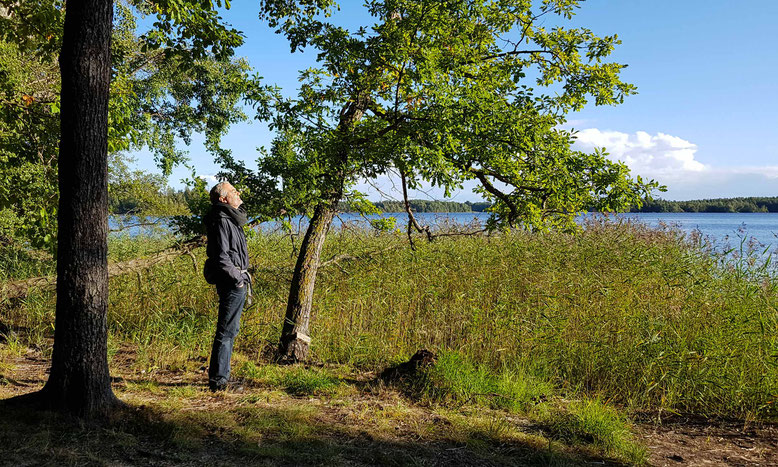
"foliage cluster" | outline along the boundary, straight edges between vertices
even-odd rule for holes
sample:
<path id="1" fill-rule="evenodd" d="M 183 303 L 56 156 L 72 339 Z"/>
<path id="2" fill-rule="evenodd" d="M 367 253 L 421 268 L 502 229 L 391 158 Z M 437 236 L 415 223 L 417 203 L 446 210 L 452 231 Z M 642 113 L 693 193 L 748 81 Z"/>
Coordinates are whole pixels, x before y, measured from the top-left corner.
<path id="1" fill-rule="evenodd" d="M 246 117 L 241 103 L 247 98 L 261 115 L 265 90 L 244 60 L 231 59 L 228 52 L 243 41 L 237 31 L 222 26 L 209 3 L 172 1 L 146 2 L 128 0 L 116 2 L 112 39 L 112 69 L 109 117 L 108 149 L 112 160 L 112 209 L 154 215 L 182 214 L 181 203 L 175 206 L 153 197 L 167 191 L 165 177 L 127 170 L 126 151 L 147 148 L 153 155 L 163 175 L 168 175 L 173 165 L 186 162 L 186 151 L 181 149 L 181 143 L 189 145 L 193 133 L 203 133 L 208 151 L 218 153 L 220 137 L 229 125 Z M 0 6 L 0 106 L 0 234 L 7 241 L 53 250 L 57 234 L 57 173 L 59 134 L 59 102 L 60 72 L 57 63 L 64 18 L 64 1 L 20 1 L 1 0 Z M 157 18 L 150 29 L 142 33 L 137 26 L 137 16 Z M 172 22 L 198 28 L 202 37 L 186 36 L 186 28 L 172 29 Z M 216 44 L 212 50 L 203 48 L 210 42 Z"/>
<path id="2" fill-rule="evenodd" d="M 160 174 L 154 174 L 138 170 L 131 170 L 126 159 L 117 155 L 112 155 L 109 159 L 109 202 L 108 209 L 111 214 L 139 216 L 164 216 L 185 215 L 189 213 L 186 203 L 186 193 L 179 190 L 174 190 L 168 187 L 166 178 Z"/>

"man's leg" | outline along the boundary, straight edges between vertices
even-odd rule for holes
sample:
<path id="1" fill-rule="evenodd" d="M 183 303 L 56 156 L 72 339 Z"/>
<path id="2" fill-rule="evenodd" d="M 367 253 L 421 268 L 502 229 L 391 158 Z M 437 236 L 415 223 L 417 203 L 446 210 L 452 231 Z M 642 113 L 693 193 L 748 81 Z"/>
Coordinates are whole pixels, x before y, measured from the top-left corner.
<path id="1" fill-rule="evenodd" d="M 216 330 L 209 368 L 209 387 L 214 390 L 224 386 L 229 379 L 230 371 L 230 362 L 234 339 L 239 331 L 240 319 L 246 295 L 246 286 L 239 288 L 227 288 L 217 287 L 219 298 L 219 310 Z"/>

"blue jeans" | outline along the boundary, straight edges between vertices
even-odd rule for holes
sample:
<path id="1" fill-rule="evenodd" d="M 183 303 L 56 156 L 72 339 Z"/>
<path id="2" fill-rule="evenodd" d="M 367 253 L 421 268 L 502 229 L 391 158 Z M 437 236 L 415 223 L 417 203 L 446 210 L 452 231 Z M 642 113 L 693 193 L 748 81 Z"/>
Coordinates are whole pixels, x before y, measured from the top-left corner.
<path id="1" fill-rule="evenodd" d="M 243 287 L 217 286 L 217 291 L 219 298 L 219 308 L 216 332 L 213 345 L 209 369 L 209 382 L 210 386 L 226 384 L 229 379 L 230 371 L 230 361 L 234 340 L 239 330 L 242 311 L 246 297 L 247 286 L 245 283 Z"/>

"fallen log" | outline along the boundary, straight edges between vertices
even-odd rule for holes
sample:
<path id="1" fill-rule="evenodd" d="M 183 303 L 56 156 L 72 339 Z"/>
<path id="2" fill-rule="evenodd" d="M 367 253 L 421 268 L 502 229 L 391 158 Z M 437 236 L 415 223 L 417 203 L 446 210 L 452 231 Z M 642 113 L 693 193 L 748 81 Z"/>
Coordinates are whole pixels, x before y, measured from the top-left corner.
<path id="1" fill-rule="evenodd" d="M 113 263 L 108 265 L 109 278 L 151 267 L 163 262 L 172 260 L 182 255 L 190 255 L 196 268 L 196 259 L 192 251 L 206 244 L 206 236 L 197 236 L 145 258 L 138 258 L 118 263 Z M 0 299 L 12 299 L 26 296 L 30 289 L 47 291 L 56 289 L 56 275 L 50 275 L 9 282 L 0 285 Z"/>
<path id="2" fill-rule="evenodd" d="M 206 236 L 198 236 L 160 251 L 150 257 L 138 258 L 118 263 L 113 263 L 108 265 L 109 278 L 132 272 L 150 268 L 156 265 L 176 258 L 183 255 L 188 255 L 192 257 L 193 267 L 197 268 L 196 258 L 193 252 L 196 248 L 206 245 Z M 0 300 L 19 298 L 26 296 L 30 289 L 47 291 L 56 289 L 56 275 L 31 278 L 0 284 Z M 395 246 L 355 256 L 346 254 L 336 255 L 323 263 L 319 268 L 326 268 L 330 266 L 336 266 L 342 261 L 352 261 L 369 258 L 399 247 Z M 254 267 L 248 268 L 251 274 L 262 272 L 276 275 L 287 274 L 291 275 L 292 269 L 284 266 L 272 268 L 258 268 Z"/>

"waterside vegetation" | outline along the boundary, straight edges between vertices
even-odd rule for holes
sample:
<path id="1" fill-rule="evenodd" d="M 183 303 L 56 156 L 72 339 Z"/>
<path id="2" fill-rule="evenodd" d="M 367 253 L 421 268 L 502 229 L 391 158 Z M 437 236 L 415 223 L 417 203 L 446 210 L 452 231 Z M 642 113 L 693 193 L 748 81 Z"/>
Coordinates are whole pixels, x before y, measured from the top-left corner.
<path id="1" fill-rule="evenodd" d="M 601 454 L 636 463 L 646 455 L 630 434 L 627 416 L 652 417 L 683 413 L 748 420 L 775 420 L 778 389 L 777 339 L 773 331 L 778 323 L 778 280 L 768 264 L 749 266 L 749 256 L 718 260 L 708 249 L 672 230 L 653 230 L 641 225 L 592 222 L 580 235 L 520 232 L 419 242 L 413 252 L 402 235 L 345 229 L 332 233 L 323 253 L 324 263 L 314 304 L 312 367 L 277 368 L 265 358 L 278 339 L 294 258 L 293 243 L 288 235 L 269 233 L 251 235 L 249 247 L 255 269 L 255 305 L 246 312 L 236 346 L 236 374 L 253 384 L 293 395 L 343 399 L 344 393 L 376 390 L 371 384 L 355 384 L 361 377 L 407 359 L 421 348 L 437 353 L 437 362 L 420 376 L 396 386 L 404 403 L 457 411 L 472 407 L 531 417 L 552 439 L 585 444 Z M 213 331 L 216 296 L 200 276 L 204 252 L 195 250 L 194 257 L 184 256 L 173 262 L 113 278 L 110 285 L 109 360 L 113 372 L 154 393 L 159 376 L 177 374 L 194 381 L 180 388 L 203 398 L 200 371 L 206 361 Z M 32 350 L 47 360 L 51 352 L 54 295 L 33 291 L 25 298 L 3 302 L 0 374 L 12 376 L 17 358 Z M 169 240 L 124 237 L 110 239 L 110 261 L 122 261 L 152 253 L 166 247 Z M 3 280 L 53 272 L 52 261 L 4 251 Z M 612 439 L 606 421 L 625 433 Z M 12 387 L 5 375 L 0 389 Z"/>

